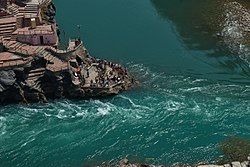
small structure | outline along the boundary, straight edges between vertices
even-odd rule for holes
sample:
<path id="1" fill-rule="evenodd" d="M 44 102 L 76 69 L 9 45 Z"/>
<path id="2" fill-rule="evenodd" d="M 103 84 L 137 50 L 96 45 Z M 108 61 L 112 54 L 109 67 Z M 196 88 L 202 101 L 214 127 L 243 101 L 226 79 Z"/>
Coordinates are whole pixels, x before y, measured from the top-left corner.
<path id="1" fill-rule="evenodd" d="M 31 27 L 35 20 L 35 24 L 38 25 L 42 25 L 41 10 L 38 5 L 39 4 L 33 3 L 29 3 L 24 7 L 20 7 L 18 8 L 18 12 L 17 17 L 18 15 L 18 20 L 21 24 L 21 27 Z"/>
<path id="2" fill-rule="evenodd" d="M 5 18 L 0 18 L 0 36 L 5 38 L 6 39 L 10 39 L 11 35 L 11 34 L 16 28 L 16 17 L 3 17 Z"/>
<path id="3" fill-rule="evenodd" d="M 48 25 L 36 26 L 35 21 L 32 23 L 32 27 L 29 27 L 19 28 L 11 34 L 16 36 L 17 41 L 33 45 L 48 45 L 52 46 L 57 44 L 58 40 L 58 38 L 55 30 L 52 25 Z"/>

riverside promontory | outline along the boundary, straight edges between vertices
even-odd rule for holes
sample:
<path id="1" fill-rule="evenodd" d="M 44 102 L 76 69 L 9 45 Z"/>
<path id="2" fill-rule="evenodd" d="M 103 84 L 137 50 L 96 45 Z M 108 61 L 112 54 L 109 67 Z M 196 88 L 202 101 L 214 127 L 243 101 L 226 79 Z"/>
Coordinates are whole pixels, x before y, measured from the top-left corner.
<path id="1" fill-rule="evenodd" d="M 112 95 L 115 95 L 132 87 L 135 82 L 133 78 L 128 73 L 126 69 L 119 64 L 114 63 L 104 60 L 96 59 L 90 55 L 80 38 L 70 39 L 67 49 L 59 49 L 60 43 L 60 31 L 55 20 L 56 9 L 51 0 L 45 0 L 39 1 L 35 0 L 25 1 L 14 1 L 4 0 L 0 5 L 1 12 L 0 13 L 0 104 L 13 103 L 19 103 L 46 102 L 50 99 L 67 98 L 81 99 L 96 98 Z"/>

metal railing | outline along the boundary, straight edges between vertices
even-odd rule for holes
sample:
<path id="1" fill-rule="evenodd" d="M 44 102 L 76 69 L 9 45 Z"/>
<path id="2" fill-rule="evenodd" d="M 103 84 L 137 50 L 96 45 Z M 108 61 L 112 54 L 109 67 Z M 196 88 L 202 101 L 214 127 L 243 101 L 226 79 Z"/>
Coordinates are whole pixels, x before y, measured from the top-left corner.
<path id="1" fill-rule="evenodd" d="M 68 66 L 64 67 L 55 67 L 49 66 L 47 67 L 50 71 L 54 72 L 58 72 L 63 71 L 68 69 Z"/>
<path id="2" fill-rule="evenodd" d="M 72 49 L 68 49 L 68 48 L 63 50 L 54 48 L 55 47 L 51 47 L 51 46 L 45 49 L 56 54 L 60 54 L 72 52 L 77 51 L 75 50 L 79 49 L 79 47 L 83 46 L 81 41 L 79 44 L 79 45 L 76 46 Z"/>
<path id="3" fill-rule="evenodd" d="M 52 31 L 44 30 L 38 30 L 32 29 L 34 30 L 23 31 L 19 31 L 18 30 L 17 35 L 28 35 L 33 34 L 31 35 L 44 34 L 53 34 L 53 32 Z"/>

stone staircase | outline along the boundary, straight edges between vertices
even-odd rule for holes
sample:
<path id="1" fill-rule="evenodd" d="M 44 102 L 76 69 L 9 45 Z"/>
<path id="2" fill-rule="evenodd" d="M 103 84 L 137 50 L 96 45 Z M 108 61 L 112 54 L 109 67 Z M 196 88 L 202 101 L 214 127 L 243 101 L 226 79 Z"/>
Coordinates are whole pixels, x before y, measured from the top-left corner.
<path id="1" fill-rule="evenodd" d="M 38 56 L 43 57 L 46 61 L 47 59 L 48 63 L 46 69 L 51 71 L 53 72 L 57 72 L 62 71 L 68 69 L 68 63 L 63 61 L 52 54 L 50 51 L 49 51 L 45 49 L 49 47 L 39 46 L 33 46 L 23 43 L 13 40 L 2 40 L 4 41 L 3 44 L 8 50 L 8 52 L 14 53 L 16 54 L 20 54 L 27 57 Z"/>
<path id="2" fill-rule="evenodd" d="M 41 50 L 39 53 L 39 55 L 49 62 L 49 65 L 48 63 L 46 68 L 51 71 L 56 72 L 64 70 L 68 68 L 68 66 L 67 62 L 64 62 L 50 53 L 49 51 L 45 50 Z"/>
<path id="3" fill-rule="evenodd" d="M 39 69 L 35 69 L 30 71 L 26 80 L 26 83 L 31 87 L 34 89 L 41 91 L 42 91 L 41 86 L 41 81 L 40 83 L 39 78 L 43 77 L 44 74 L 46 69 L 44 68 L 37 68 Z"/>
<path id="4" fill-rule="evenodd" d="M 3 43 L 6 48 L 7 48 L 9 52 L 14 53 L 21 54 L 23 55 L 30 56 L 30 54 L 27 48 L 29 48 L 29 45 L 13 40 L 5 40 L 5 42 Z"/>
<path id="5" fill-rule="evenodd" d="M 47 47 L 41 46 L 35 46 L 20 42 L 16 41 L 12 35 L 11 40 L 4 40 L 3 45 L 7 48 L 9 52 L 14 53 L 21 54 L 25 56 L 35 56 L 37 55 L 45 49 Z"/>
<path id="6" fill-rule="evenodd" d="M 39 5 L 38 3 L 34 3 L 30 2 L 31 3 L 27 3 L 25 7 L 19 8 L 19 11 L 18 15 L 37 15 L 39 12 L 38 13 L 39 9 Z"/>
<path id="7" fill-rule="evenodd" d="M 12 34 L 10 38 L 11 39 L 7 39 L 9 40 L 16 41 L 17 39 L 17 35 L 16 34 Z"/>
<path id="8" fill-rule="evenodd" d="M 68 67 L 68 63 L 66 62 L 64 62 L 52 54 L 50 51 L 46 50 L 46 47 L 42 46 L 33 46 L 16 41 L 13 40 L 7 41 L 5 39 L 3 45 L 7 48 L 9 52 L 23 55 L 28 57 L 31 56 L 37 56 L 35 55 L 42 57 L 49 62 L 47 65 L 46 69 L 51 71 L 54 72 L 58 72 L 64 70 L 66 70 Z"/>
<path id="9" fill-rule="evenodd" d="M 7 9 L 12 15 L 16 16 L 19 12 L 19 6 L 18 6 L 15 4 L 10 4 L 12 5 L 8 5 Z"/>
<path id="10" fill-rule="evenodd" d="M 35 14 L 38 13 L 39 8 L 39 4 L 37 3 L 27 3 L 27 6 L 26 4 L 25 9 L 26 13 L 31 13 Z"/>
<path id="11" fill-rule="evenodd" d="M 12 33 L 16 28 L 16 17 L 8 17 L 10 18 L 6 18 L 0 19 L 0 37 L 2 37 L 6 40 L 9 40 L 11 37 Z"/>

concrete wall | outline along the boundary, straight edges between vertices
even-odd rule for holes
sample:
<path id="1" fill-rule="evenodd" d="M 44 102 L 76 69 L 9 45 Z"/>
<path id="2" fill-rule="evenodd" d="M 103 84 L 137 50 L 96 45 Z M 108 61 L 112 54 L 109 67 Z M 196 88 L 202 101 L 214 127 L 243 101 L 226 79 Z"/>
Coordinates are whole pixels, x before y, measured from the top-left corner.
<path id="1" fill-rule="evenodd" d="M 78 56 L 83 58 L 86 57 L 86 53 L 85 49 L 86 50 L 83 45 L 82 42 L 81 44 L 77 46 L 74 50 L 67 51 L 65 50 L 66 51 L 62 50 L 49 50 L 51 53 L 60 59 L 64 61 L 68 61 L 69 60 L 73 57 L 75 58 L 78 54 Z"/>
<path id="2" fill-rule="evenodd" d="M 57 42 L 57 38 L 56 34 L 46 34 L 48 35 L 19 35 L 17 36 L 17 40 L 24 43 L 28 43 L 34 45 L 55 45 Z M 40 38 L 40 36 L 43 38 L 43 43 L 40 42 L 42 42 Z"/>
<path id="3" fill-rule="evenodd" d="M 22 21 L 22 27 L 30 27 L 31 26 L 31 22 L 30 18 L 23 18 Z M 37 26 L 42 24 L 41 23 L 41 22 L 39 17 L 34 18 L 36 19 L 36 24 Z"/>

